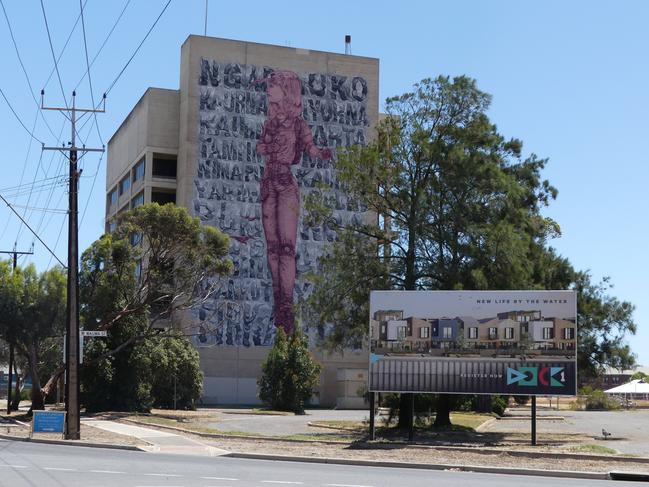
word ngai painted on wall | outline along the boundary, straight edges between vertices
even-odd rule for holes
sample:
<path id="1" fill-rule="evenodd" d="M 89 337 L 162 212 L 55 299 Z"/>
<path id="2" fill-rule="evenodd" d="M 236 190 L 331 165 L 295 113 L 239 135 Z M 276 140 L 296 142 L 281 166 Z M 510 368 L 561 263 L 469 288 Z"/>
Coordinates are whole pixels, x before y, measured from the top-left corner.
<path id="1" fill-rule="evenodd" d="M 305 279 L 306 273 L 318 271 L 318 259 L 337 236 L 331 225 L 308 226 L 301 205 L 310 192 L 323 192 L 338 225 L 361 221 L 365 211 L 341 189 L 335 170 L 335 155 L 338 148 L 366 144 L 369 124 L 367 110 L 368 86 L 364 77 L 322 73 L 296 73 L 260 66 L 230 63 L 201 59 L 198 155 L 193 212 L 204 224 L 213 225 L 231 237 L 230 253 L 235 271 L 229 278 L 220 280 L 214 298 L 196 310 L 196 345 L 268 346 L 272 343 L 277 325 L 292 330 L 293 310 L 309 294 L 311 284 Z M 282 205 L 296 209 L 294 221 L 282 214 Z"/>

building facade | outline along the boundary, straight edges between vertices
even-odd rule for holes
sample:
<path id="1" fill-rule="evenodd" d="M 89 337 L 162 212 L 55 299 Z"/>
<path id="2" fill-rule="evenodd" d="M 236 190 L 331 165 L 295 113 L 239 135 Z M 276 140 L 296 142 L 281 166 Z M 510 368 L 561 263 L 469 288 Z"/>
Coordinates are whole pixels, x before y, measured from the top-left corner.
<path id="1" fill-rule="evenodd" d="M 290 330 L 298 322 L 312 337 L 316 332 L 301 318 L 300 307 L 312 286 L 304 276 L 317 270 L 318 258 L 337 237 L 334 229 L 326 226 L 310 227 L 305 222 L 301 203 L 311 192 L 321 192 L 332 207 L 332 216 L 341 224 L 364 218 L 365 209 L 349 199 L 338 183 L 334 162 L 337 149 L 367 142 L 378 119 L 378 59 L 197 36 L 190 36 L 181 48 L 180 88 L 176 90 L 149 88 L 108 143 L 106 232 L 117 226 L 120 213 L 146 202 L 173 203 L 187 208 L 206 225 L 212 225 L 230 236 L 234 274 L 219 281 L 219 291 L 211 301 L 181 318 L 181 326 L 194 330 L 204 375 L 204 403 L 249 404 L 259 403 L 256 383 L 278 325 Z M 362 406 L 362 400 L 345 381 L 357 381 L 367 368 L 367 349 L 352 350 L 336 355 L 325 355 L 312 348 L 324 368 L 315 400 L 324 405 Z"/>

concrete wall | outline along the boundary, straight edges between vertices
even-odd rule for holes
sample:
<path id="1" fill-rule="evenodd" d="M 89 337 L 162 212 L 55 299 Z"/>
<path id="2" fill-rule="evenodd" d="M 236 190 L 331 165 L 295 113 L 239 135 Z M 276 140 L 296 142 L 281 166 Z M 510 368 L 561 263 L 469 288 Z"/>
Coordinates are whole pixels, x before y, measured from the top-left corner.
<path id="1" fill-rule="evenodd" d="M 153 152 L 177 154 L 178 148 L 180 94 L 178 90 L 155 88 L 149 88 L 144 94 L 108 142 L 106 185 L 106 193 L 109 194 L 123 178 L 129 175 L 136 163 L 145 157 L 145 179 L 132 183 L 130 190 L 120 196 L 117 204 L 106 208 L 107 219 L 126 206 L 133 197 L 144 190 L 146 203 L 151 201 L 152 157 Z M 175 183 L 164 182 L 164 186 L 175 187 Z"/>

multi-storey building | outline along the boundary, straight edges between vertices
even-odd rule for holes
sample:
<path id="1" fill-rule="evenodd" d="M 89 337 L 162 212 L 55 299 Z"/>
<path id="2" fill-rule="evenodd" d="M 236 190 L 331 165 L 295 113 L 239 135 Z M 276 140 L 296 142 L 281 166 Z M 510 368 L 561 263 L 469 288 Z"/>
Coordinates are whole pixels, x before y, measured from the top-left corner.
<path id="1" fill-rule="evenodd" d="M 294 311 L 288 304 L 296 304 L 298 322 L 300 317 L 299 304 L 312 288 L 305 276 L 317 270 L 317 260 L 336 237 L 335 231 L 326 225 L 311 227 L 304 222 L 302 210 L 298 215 L 296 240 L 278 245 L 264 232 L 261 187 L 269 157 L 257 148 L 264 134 L 263 144 L 276 144 L 263 129 L 270 116 L 267 88 L 273 84 L 281 87 L 279 110 L 289 110 L 287 101 L 302 109 L 290 111 L 300 124 L 287 128 L 300 133 L 300 150 L 292 160 L 297 202 L 311 192 L 325 189 L 335 219 L 343 224 L 365 218 L 365 212 L 339 187 L 334 161 L 337 149 L 367 142 L 378 119 L 378 59 L 190 35 L 181 48 L 179 89 L 149 88 L 109 141 L 106 184 L 106 232 L 116 227 L 120 213 L 147 202 L 172 203 L 185 207 L 204 224 L 214 226 L 230 236 L 235 273 L 222 281 L 214 299 L 192 313 L 175 317 L 176 325 L 195 331 L 204 377 L 204 403 L 258 404 L 257 383 L 263 363 L 273 340 L 278 303 L 281 299 L 284 318 Z M 360 348 L 340 354 L 326 354 L 312 350 L 324 367 L 316 398 L 322 405 L 363 406 L 363 398 L 340 395 L 337 391 L 350 389 L 339 382 L 367 372 L 368 350 Z M 288 258 L 284 254 L 294 257 L 297 276 L 292 295 L 283 287 L 280 294 L 268 260 Z M 301 323 L 309 332 L 310 322 Z M 269 163 L 277 165 L 276 157 Z"/>

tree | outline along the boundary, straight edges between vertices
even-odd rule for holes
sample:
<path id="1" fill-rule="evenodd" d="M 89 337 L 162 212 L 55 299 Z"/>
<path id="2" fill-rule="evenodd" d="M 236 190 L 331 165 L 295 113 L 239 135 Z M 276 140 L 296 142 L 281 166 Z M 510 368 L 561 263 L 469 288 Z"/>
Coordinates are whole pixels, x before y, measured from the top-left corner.
<path id="1" fill-rule="evenodd" d="M 337 312 L 331 310 L 341 301 L 348 309 L 336 313 L 351 316 L 341 324 L 334 322 L 335 331 L 328 340 L 331 346 L 346 346 L 366 333 L 367 301 L 370 289 L 502 289 L 527 287 L 532 269 L 529 263 L 530 251 L 559 230 L 554 222 L 541 216 L 540 210 L 557 192 L 539 175 L 546 162 L 533 155 L 522 159 L 522 143 L 517 139 L 505 140 L 486 116 L 491 97 L 477 88 L 475 81 L 465 77 L 422 80 L 413 91 L 386 101 L 387 118 L 379 125 L 376 140 L 365 147 L 355 147 L 338 157 L 339 178 L 352 197 L 378 217 L 377 221 L 340 228 L 342 237 L 322 263 L 324 274 L 310 301 L 312 311 L 321 324 Z M 328 224 L 335 225 L 316 196 L 307 204 L 313 218 L 328 220 Z M 437 419 L 440 426 L 448 422 L 448 395 L 439 399 Z M 347 255 L 363 265 L 350 265 L 339 257 Z M 401 407 L 400 425 L 407 421 L 407 408 Z"/>
<path id="2" fill-rule="evenodd" d="M 41 377 L 51 374 L 60 360 L 62 339 L 65 326 L 66 279 L 61 268 L 56 267 L 39 274 L 34 266 L 30 265 L 24 268 L 17 267 L 12 271 L 9 261 L 1 261 L 0 266 L 0 335 L 6 342 L 14 344 L 16 351 L 26 366 L 26 371 L 32 380 L 31 398 L 32 402 L 31 409 L 43 409 L 45 398 L 50 391 L 50 387 L 42 387 Z"/>
<path id="3" fill-rule="evenodd" d="M 426 79 L 415 85 L 414 91 L 386 100 L 387 117 L 378 125 L 375 140 L 364 147 L 354 147 L 339 154 L 337 162 L 338 175 L 349 196 L 376 218 L 342 227 L 332 217 L 325 202 L 328 195 L 315 193 L 306 201 L 311 223 L 325 223 L 337 228 L 340 237 L 328 254 L 322 258 L 320 276 L 312 276 L 316 287 L 308 302 L 311 318 L 322 327 L 332 323 L 333 331 L 323 341 L 325 348 L 342 348 L 356 344 L 366 337 L 369 293 L 371 289 L 432 290 L 487 289 L 589 289 L 578 285 L 577 274 L 568 261 L 547 245 L 548 240 L 561 234 L 558 224 L 540 212 L 556 197 L 558 191 L 540 176 L 547 161 L 534 155 L 523 156 L 521 140 L 506 140 L 486 115 L 492 97 L 478 89 L 475 80 L 462 77 Z M 450 424 L 451 395 L 441 395 L 437 403 L 436 426 Z M 400 426 L 409 423 L 407 397 L 403 394 L 399 420 Z M 599 342 L 605 349 L 612 341 Z M 601 338 L 601 330 L 594 329 L 594 334 Z M 634 331 L 626 322 L 626 331 Z"/>
<path id="4" fill-rule="evenodd" d="M 578 368 L 580 381 L 598 376 L 608 367 L 619 369 L 630 369 L 635 363 L 635 357 L 626 341 L 626 334 L 636 334 L 637 326 L 633 319 L 634 306 L 629 302 L 621 301 L 607 292 L 613 287 L 608 277 L 597 283 L 593 283 L 590 274 L 586 272 L 575 273 L 574 286 L 578 293 Z"/>
<path id="5" fill-rule="evenodd" d="M 148 358 L 139 356 L 156 350 L 155 338 L 163 328 L 177 327 L 183 333 L 180 323 L 183 313 L 208 299 L 216 290 L 218 277 L 233 270 L 228 256 L 229 244 L 228 237 L 213 227 L 201 225 L 198 218 L 191 217 L 186 209 L 170 204 L 162 206 L 154 203 L 140 206 L 124 214 L 116 231 L 97 240 L 82 254 L 80 270 L 81 319 L 87 329 L 108 330 L 108 340 L 94 340 L 85 366 L 89 368 L 104 368 L 107 373 L 97 376 L 84 372 L 85 398 L 92 398 L 92 408 L 101 408 L 101 404 L 115 404 L 110 394 L 116 381 L 135 385 L 118 406 L 122 409 L 146 410 L 156 401 L 150 390 L 155 377 L 143 373 Z M 183 373 L 183 378 L 190 381 L 183 386 L 193 391 L 195 378 L 189 378 Z M 149 382 L 139 381 L 138 376 L 146 377 Z M 131 364 L 132 359 L 142 366 Z"/>
<path id="6" fill-rule="evenodd" d="M 87 357 L 89 365 L 82 369 L 82 401 L 88 411 L 114 410 L 119 411 L 140 411 L 147 412 L 153 407 L 165 408 L 194 409 L 199 398 L 202 388 L 202 375 L 198 353 L 189 341 L 177 332 L 170 332 L 148 337 L 114 355 L 107 355 L 105 352 L 115 346 L 115 338 L 93 340 L 87 348 Z"/>
<path id="7" fill-rule="evenodd" d="M 283 330 L 278 328 L 274 344 L 262 367 L 262 375 L 258 382 L 260 399 L 274 409 L 292 411 L 297 414 L 304 414 L 304 404 L 311 398 L 314 389 L 318 383 L 321 367 L 311 356 L 308 349 L 308 339 L 298 327 L 291 336 L 287 338 Z"/>

